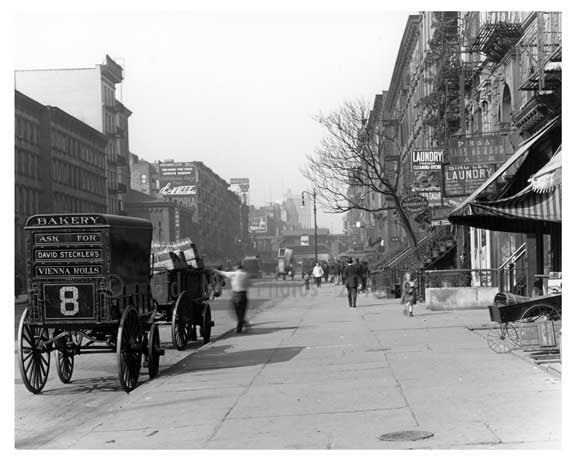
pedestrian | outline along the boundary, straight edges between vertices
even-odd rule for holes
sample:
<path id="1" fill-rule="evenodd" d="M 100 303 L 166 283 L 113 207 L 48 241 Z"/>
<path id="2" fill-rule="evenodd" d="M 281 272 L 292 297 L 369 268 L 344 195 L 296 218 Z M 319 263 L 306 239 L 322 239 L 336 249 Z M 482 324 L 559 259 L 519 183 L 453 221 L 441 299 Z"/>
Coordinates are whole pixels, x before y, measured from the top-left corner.
<path id="1" fill-rule="evenodd" d="M 315 281 L 317 287 L 320 287 L 322 278 L 324 272 L 319 262 L 316 262 L 316 264 L 313 270 L 312 274 Z"/>
<path id="2" fill-rule="evenodd" d="M 323 266 L 324 273 L 324 275 L 323 273 L 325 283 L 328 283 L 330 271 L 329 266 L 327 263 L 324 263 L 324 268 Z"/>
<path id="3" fill-rule="evenodd" d="M 342 283 L 347 287 L 349 307 L 356 308 L 357 295 L 359 282 L 360 282 L 359 267 L 355 264 L 353 262 L 352 258 L 348 258 L 347 264 L 344 267 L 342 271 Z"/>
<path id="4" fill-rule="evenodd" d="M 246 312 L 248 305 L 247 293 L 249 285 L 249 278 L 248 274 L 243 268 L 242 263 L 238 263 L 234 271 L 216 271 L 221 275 L 231 280 L 232 297 L 231 300 L 237 319 L 236 333 L 241 333 L 244 327 L 248 327 L 248 323 L 245 319 Z"/>
<path id="5" fill-rule="evenodd" d="M 304 275 L 304 281 L 305 289 L 307 292 L 310 288 L 310 276 L 308 272 L 307 271 Z"/>
<path id="6" fill-rule="evenodd" d="M 403 279 L 402 288 L 402 295 L 403 311 L 404 315 L 408 315 L 409 317 L 413 317 L 413 306 L 416 302 L 416 285 L 411 274 L 408 272 L 406 272 Z"/>

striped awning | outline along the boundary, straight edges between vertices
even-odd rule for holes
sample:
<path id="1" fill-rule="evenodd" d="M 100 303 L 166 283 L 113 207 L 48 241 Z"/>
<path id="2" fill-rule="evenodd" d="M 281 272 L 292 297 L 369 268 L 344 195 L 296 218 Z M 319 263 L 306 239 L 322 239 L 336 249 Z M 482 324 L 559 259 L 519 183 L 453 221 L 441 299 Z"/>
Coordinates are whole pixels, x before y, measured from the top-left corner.
<path id="1" fill-rule="evenodd" d="M 523 189 L 511 196 L 502 196 L 492 200 L 483 200 L 480 195 L 507 174 L 518 169 L 520 164 L 525 161 L 530 152 L 530 147 L 543 137 L 552 125 L 550 124 L 522 145 L 516 153 L 501 167 L 479 188 L 448 216 L 451 223 L 492 230 L 509 232 L 532 233 L 538 232 L 549 233 L 556 227 L 561 225 L 562 218 L 561 203 L 561 174 L 562 170 L 561 147 L 557 150 L 553 157 L 542 167 L 528 178 L 527 183 Z"/>

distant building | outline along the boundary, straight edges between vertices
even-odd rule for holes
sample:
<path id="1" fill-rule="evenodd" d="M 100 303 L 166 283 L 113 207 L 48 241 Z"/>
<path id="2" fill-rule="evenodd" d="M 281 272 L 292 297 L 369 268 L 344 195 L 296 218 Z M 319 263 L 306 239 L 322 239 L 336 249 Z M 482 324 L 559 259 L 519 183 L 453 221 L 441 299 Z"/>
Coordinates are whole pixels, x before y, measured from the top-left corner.
<path id="1" fill-rule="evenodd" d="M 56 107 L 45 106 L 16 90 L 15 95 L 15 249 L 16 271 L 22 282 L 24 278 L 25 251 L 23 230 L 26 219 L 33 214 L 42 213 L 71 213 L 86 212 L 105 213 L 107 208 L 106 195 L 106 152 L 107 138 L 100 132 Z"/>
<path id="2" fill-rule="evenodd" d="M 194 222 L 193 214 L 191 210 L 174 202 L 151 197 L 138 191 L 130 190 L 127 195 L 126 200 L 126 209 L 129 216 L 137 217 L 149 220 L 153 226 L 153 241 L 160 243 L 167 243 L 172 242 L 186 238 L 190 238 L 197 245 L 201 238 L 198 224 Z M 202 251 L 201 247 L 198 248 Z"/>
<path id="3" fill-rule="evenodd" d="M 16 89 L 35 99 L 42 104 L 56 106 L 107 136 L 106 154 L 107 186 L 107 212 L 113 214 L 122 214 L 124 210 L 124 197 L 130 185 L 128 130 L 128 119 L 132 113 L 116 98 L 116 89 L 123 79 L 123 68 L 107 55 L 105 63 L 91 68 L 47 69 L 21 70 L 15 71 L 15 81 Z"/>
<path id="4" fill-rule="evenodd" d="M 158 175 L 154 164 L 141 159 L 137 155 L 130 153 L 130 187 L 132 189 L 151 196 L 157 197 L 159 190 L 159 184 Z"/>
<path id="5" fill-rule="evenodd" d="M 192 209 L 194 213 L 194 219 L 199 224 L 201 239 L 199 244 L 208 261 L 220 262 L 229 258 L 237 258 L 241 256 L 242 236 L 241 219 L 241 199 L 229 189 L 229 184 L 211 169 L 202 162 L 176 162 L 172 160 L 156 161 L 160 190 L 160 195 Z"/>

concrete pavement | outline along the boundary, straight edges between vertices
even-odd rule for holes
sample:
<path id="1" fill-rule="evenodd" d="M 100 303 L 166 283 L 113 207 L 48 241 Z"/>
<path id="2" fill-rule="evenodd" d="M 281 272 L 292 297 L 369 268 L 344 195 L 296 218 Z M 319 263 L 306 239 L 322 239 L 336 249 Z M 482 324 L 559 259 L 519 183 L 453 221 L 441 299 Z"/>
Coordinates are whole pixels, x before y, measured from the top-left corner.
<path id="1" fill-rule="evenodd" d="M 42 448 L 219 449 L 458 449 L 561 448 L 561 380 L 517 355 L 493 353 L 480 333 L 469 330 L 489 322 L 487 310 L 443 311 L 426 311 L 421 303 L 415 307 L 415 318 L 404 317 L 397 300 L 381 300 L 369 295 L 360 295 L 357 309 L 348 308 L 341 286 L 327 285 L 304 297 L 301 290 L 295 290 L 272 308 L 259 312 L 251 318 L 252 328 L 247 334 L 228 333 L 180 362 L 154 380 L 143 384 L 125 398 L 120 408 L 111 409 L 95 421 L 75 428 L 47 443 Z M 387 442 L 379 440 L 381 435 L 399 431 L 427 431 L 434 435 L 424 440 Z"/>

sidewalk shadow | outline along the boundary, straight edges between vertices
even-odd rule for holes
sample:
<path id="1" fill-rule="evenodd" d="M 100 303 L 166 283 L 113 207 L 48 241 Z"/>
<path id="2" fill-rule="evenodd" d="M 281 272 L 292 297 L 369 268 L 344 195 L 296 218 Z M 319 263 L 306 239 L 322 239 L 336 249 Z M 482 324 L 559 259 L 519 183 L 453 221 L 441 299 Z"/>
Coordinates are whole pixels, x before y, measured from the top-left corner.
<path id="1" fill-rule="evenodd" d="M 121 392 L 122 389 L 117 376 L 107 376 L 103 377 L 72 379 L 70 383 L 64 384 L 59 382 L 54 383 L 62 387 L 52 388 L 48 387 L 49 383 L 46 388 L 42 391 L 42 395 L 49 396 L 56 396 L 99 392 Z M 144 378 L 143 373 L 147 370 L 141 370 L 139 385 L 143 384 Z"/>
<path id="2" fill-rule="evenodd" d="M 226 352 L 231 346 L 216 346 L 185 358 L 173 366 L 169 369 L 162 372 L 162 376 L 174 376 L 208 370 L 216 370 L 270 364 L 285 362 L 289 361 L 298 355 L 305 347 L 266 348 L 232 352 Z"/>

